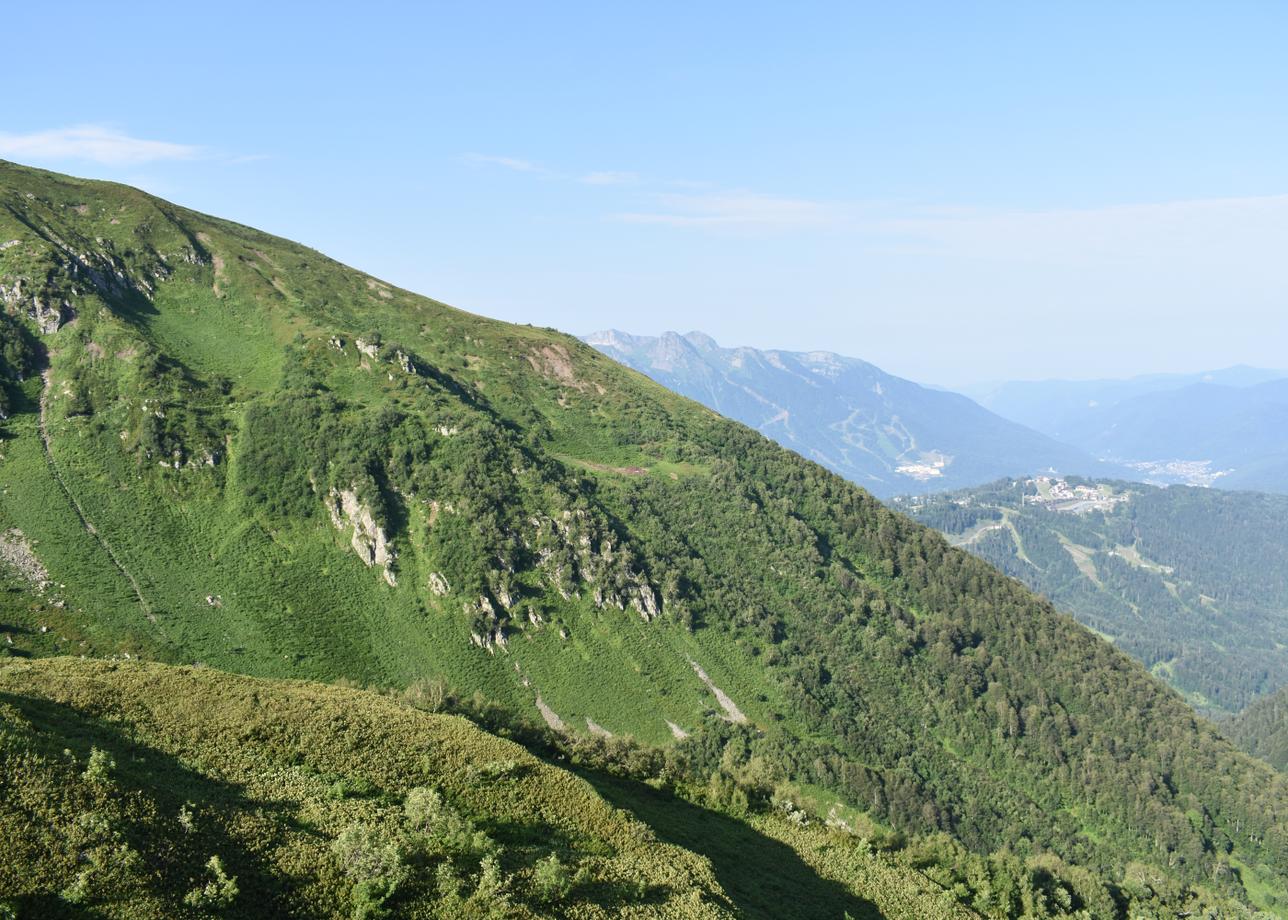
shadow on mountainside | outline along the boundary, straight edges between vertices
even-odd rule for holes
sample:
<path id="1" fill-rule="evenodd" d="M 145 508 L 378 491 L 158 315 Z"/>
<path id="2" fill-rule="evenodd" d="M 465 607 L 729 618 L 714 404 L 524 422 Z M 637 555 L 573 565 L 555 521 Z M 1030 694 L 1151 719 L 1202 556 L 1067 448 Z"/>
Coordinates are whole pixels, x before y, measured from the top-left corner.
<path id="1" fill-rule="evenodd" d="M 841 884 L 821 877 L 790 847 L 727 815 L 707 810 L 638 782 L 587 771 L 577 771 L 610 803 L 629 812 L 652 829 L 660 841 L 676 845 L 709 858 L 719 882 L 741 917 L 786 920 L 790 918 L 852 918 L 856 920 L 884 920 L 884 916 L 872 902 L 855 896 Z"/>
<path id="2" fill-rule="evenodd" d="M 132 738 L 126 725 L 107 723 L 59 702 L 0 691 L 0 706 L 13 707 L 30 726 L 15 727 L 27 748 L 54 762 L 71 755 L 79 765 L 88 762 L 91 749 L 103 750 L 115 761 L 110 798 L 121 804 L 122 811 L 110 810 L 118 830 L 150 870 L 139 879 L 159 901 L 180 900 L 212 852 L 219 854 L 246 894 L 238 900 L 238 917 L 280 918 L 287 903 L 285 885 L 211 816 L 256 822 L 262 830 L 279 824 L 291 833 L 314 834 L 314 830 L 298 821 L 292 804 L 250 799 L 239 786 L 198 773 L 167 752 Z M 53 879 L 37 863 L 26 863 L 21 856 L 37 857 L 48 841 L 34 837 L 20 855 L 17 847 L 5 857 L 31 877 L 27 890 L 5 892 L 20 916 L 57 918 L 85 916 L 83 910 L 69 903 L 47 884 Z M 193 808 L 201 831 L 189 835 L 175 818 L 182 807 Z M 69 807 L 69 802 L 53 799 L 47 812 L 27 815 L 37 823 L 51 823 L 59 807 Z M 266 849 L 285 842 L 281 831 L 265 841 Z M 21 760 L 10 760 L 8 766 L 20 772 L 29 767 Z M 26 781 L 37 784 L 42 780 L 28 775 Z M 0 764 L 6 752 L 0 747 Z"/>

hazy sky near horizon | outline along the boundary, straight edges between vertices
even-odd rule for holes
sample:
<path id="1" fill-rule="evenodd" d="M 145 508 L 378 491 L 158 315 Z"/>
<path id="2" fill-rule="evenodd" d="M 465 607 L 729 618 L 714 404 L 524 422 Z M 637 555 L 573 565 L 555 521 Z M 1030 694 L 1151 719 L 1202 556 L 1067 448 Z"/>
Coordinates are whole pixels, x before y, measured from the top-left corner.
<path id="1" fill-rule="evenodd" d="M 921 381 L 952 384 L 1007 378 L 1119 376 L 1247 364 L 1288 366 L 1288 4 L 1274 2 L 894 3 L 744 3 L 702 3 L 28 4 L 7 8 L 0 157 L 75 174 L 128 182 L 183 204 L 293 238 L 392 282 L 479 313 L 582 333 L 613 326 L 636 333 L 702 329 L 728 345 L 837 350 Z"/>

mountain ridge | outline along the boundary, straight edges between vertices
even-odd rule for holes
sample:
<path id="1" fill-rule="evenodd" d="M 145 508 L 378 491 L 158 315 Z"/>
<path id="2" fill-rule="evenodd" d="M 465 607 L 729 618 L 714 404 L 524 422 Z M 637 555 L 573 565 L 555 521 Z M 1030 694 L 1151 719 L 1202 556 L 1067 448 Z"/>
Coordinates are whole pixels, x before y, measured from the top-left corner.
<path id="1" fill-rule="evenodd" d="M 888 374 L 869 362 L 823 350 L 802 352 L 744 347 L 721 348 L 711 336 L 698 332 L 638 336 L 613 329 L 585 336 L 583 341 L 680 393 L 744 423 L 885 498 L 903 491 L 925 491 L 990 481 L 1005 473 L 1037 472 L 1062 466 L 1065 472 L 1091 472 L 1102 466 L 1087 454 L 997 416 L 961 395 L 926 387 Z"/>

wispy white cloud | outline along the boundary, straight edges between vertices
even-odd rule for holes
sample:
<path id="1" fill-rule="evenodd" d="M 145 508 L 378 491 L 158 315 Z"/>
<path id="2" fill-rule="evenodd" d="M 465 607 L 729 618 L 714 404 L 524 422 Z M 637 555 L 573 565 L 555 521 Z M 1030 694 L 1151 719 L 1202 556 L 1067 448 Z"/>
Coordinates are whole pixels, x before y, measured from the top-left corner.
<path id="1" fill-rule="evenodd" d="M 595 171 L 584 175 L 579 179 L 583 184 L 600 186 L 621 185 L 631 185 L 640 181 L 637 173 L 626 171 Z"/>
<path id="2" fill-rule="evenodd" d="M 845 217 L 845 209 L 835 204 L 808 199 L 778 196 L 746 191 L 733 191 L 702 194 L 664 194 L 656 196 L 656 209 L 616 214 L 616 219 L 629 223 L 661 225 L 682 228 L 784 230 L 800 229 L 836 223 Z"/>
<path id="3" fill-rule="evenodd" d="M 160 161 L 193 159 L 203 153 L 202 148 L 191 145 L 133 137 L 112 128 L 96 125 L 82 125 L 22 134 L 0 132 L 0 155 L 26 160 L 80 160 L 111 166 L 131 166 Z"/>
<path id="4" fill-rule="evenodd" d="M 1202 199 L 1078 209 L 1020 210 L 947 209 L 876 220 L 868 226 L 904 251 L 958 256 L 974 260 L 1053 264 L 1140 264 L 1144 261 L 1172 263 L 1174 271 L 1184 271 L 1186 261 L 1255 261 L 1268 257 L 1280 263 L 1274 254 L 1288 234 L 1288 194 L 1256 197 Z"/>
<path id="5" fill-rule="evenodd" d="M 498 166 L 517 172 L 535 174 L 547 174 L 548 172 L 545 168 L 526 159 L 504 156 L 471 153 L 465 155 L 464 159 L 472 163 L 487 164 Z"/>

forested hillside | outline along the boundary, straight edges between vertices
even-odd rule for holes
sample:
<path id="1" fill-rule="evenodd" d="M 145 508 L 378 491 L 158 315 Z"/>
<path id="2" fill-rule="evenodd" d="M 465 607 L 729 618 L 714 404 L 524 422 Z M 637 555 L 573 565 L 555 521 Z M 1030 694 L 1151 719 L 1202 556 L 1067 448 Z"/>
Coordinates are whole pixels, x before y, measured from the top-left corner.
<path id="1" fill-rule="evenodd" d="M 1288 684 L 1288 546 L 1288 497 L 1177 486 L 1164 489 L 1138 484 L 1068 480 L 1063 488 L 1090 487 L 1097 495 L 1092 499 L 1059 499 L 1060 480 L 1006 480 L 987 487 L 903 502 L 920 520 L 945 532 L 951 539 L 1055 601 L 1059 606 L 1139 659 L 1203 710 L 1222 716 L 1238 712 L 1255 699 Z"/>
<path id="2" fill-rule="evenodd" d="M 1288 687 L 1257 701 L 1223 726 L 1228 735 L 1247 751 L 1265 760 L 1281 770 L 1288 771 Z"/>
<path id="3" fill-rule="evenodd" d="M 391 287 L 303 247 L 114 185 L 87 182 L 0 164 L 0 284 L 8 311 L 44 342 L 48 368 L 13 385 L 0 471 L 0 518 L 6 586 L 0 610 L 9 654 L 141 657 L 272 677 L 347 679 L 386 688 L 428 683 L 575 734 L 630 736 L 654 746 L 700 741 L 695 768 L 736 812 L 746 770 L 793 782 L 810 808 L 873 837 L 919 835 L 914 858 L 957 896 L 989 916 L 1170 916 L 1195 909 L 1246 917 L 1245 905 L 1288 914 L 1288 792 L 1284 777 L 1239 752 L 1139 665 L 1015 582 L 832 473 L 616 364 L 565 334 L 489 321 Z"/>

